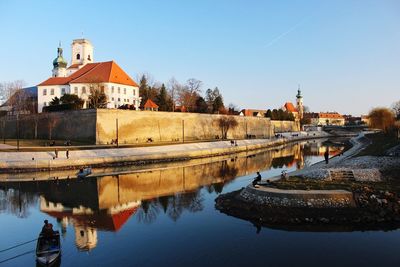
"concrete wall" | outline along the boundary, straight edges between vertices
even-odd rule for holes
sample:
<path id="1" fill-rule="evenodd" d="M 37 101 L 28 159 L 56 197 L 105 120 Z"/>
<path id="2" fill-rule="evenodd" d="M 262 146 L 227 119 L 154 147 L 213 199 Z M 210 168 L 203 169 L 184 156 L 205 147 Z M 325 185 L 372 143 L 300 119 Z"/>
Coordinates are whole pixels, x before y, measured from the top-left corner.
<path id="1" fill-rule="evenodd" d="M 96 110 L 78 110 L 76 111 L 60 112 L 44 113 L 32 115 L 28 115 L 20 116 L 19 121 L 19 131 L 21 139 L 35 139 L 35 129 L 37 132 L 37 139 L 73 140 L 80 141 L 88 141 L 94 143 L 95 139 L 96 123 Z M 15 116 L 0 118 L 0 137 L 3 138 L 3 137 L 13 139 L 17 137 L 17 121 Z"/>
<path id="2" fill-rule="evenodd" d="M 222 133 L 217 121 L 222 117 L 228 117 L 224 115 L 197 114 L 195 113 L 136 111 L 125 110 L 97 110 L 97 121 L 96 142 L 99 144 L 104 144 L 116 138 L 116 122 L 118 118 L 118 135 L 120 144 L 127 143 L 138 143 L 145 142 L 150 138 L 155 142 L 182 141 L 183 137 L 185 141 L 216 139 L 216 135 L 221 139 Z M 245 117 L 234 116 L 239 125 L 228 131 L 228 138 L 242 139 L 249 135 L 259 138 L 268 138 L 273 134 L 269 118 Z"/>

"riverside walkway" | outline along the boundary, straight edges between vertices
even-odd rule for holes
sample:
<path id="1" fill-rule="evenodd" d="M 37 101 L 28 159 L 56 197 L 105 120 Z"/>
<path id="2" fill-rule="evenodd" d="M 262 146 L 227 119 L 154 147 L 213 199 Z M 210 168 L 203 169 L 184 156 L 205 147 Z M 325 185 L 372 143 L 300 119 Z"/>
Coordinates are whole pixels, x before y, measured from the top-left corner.
<path id="1" fill-rule="evenodd" d="M 132 164 L 144 164 L 158 162 L 162 162 L 184 160 L 198 158 L 224 155 L 278 146 L 286 144 L 291 142 L 316 138 L 329 137 L 327 133 L 321 132 L 317 134 L 308 135 L 296 135 L 292 137 L 284 138 L 262 139 L 236 140 L 237 145 L 232 145 L 230 141 L 223 141 L 183 144 L 145 147 L 80 150 L 75 150 L 69 151 L 69 159 L 67 159 L 65 150 L 58 150 L 58 158 L 54 159 L 55 155 L 55 151 L 37 152 L 0 152 L 0 172 L 15 172 L 56 169 L 76 169 L 82 166 L 98 166 L 127 163 Z"/>

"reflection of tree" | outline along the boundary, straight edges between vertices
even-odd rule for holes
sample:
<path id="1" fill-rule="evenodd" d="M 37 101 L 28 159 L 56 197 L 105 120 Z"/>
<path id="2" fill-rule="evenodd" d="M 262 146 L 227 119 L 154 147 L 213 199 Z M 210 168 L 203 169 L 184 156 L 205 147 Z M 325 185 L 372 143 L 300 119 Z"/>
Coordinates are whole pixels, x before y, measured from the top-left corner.
<path id="1" fill-rule="evenodd" d="M 214 184 L 211 185 L 215 192 L 219 194 L 222 193 L 225 183 L 223 182 Z"/>
<path id="2" fill-rule="evenodd" d="M 231 179 L 237 176 L 239 170 L 238 169 L 236 166 L 229 166 L 227 159 L 226 161 L 221 161 L 220 175 L 224 180 Z"/>
<path id="3" fill-rule="evenodd" d="M 204 199 L 200 193 L 200 190 L 196 191 L 180 193 L 169 196 L 163 196 L 156 199 L 158 200 L 142 200 L 142 204 L 140 209 L 139 209 L 137 214 L 139 222 L 150 223 L 155 221 L 160 210 L 160 207 L 173 221 L 177 221 L 185 210 L 192 212 L 198 212 L 204 210 L 204 204 L 203 206 Z"/>
<path id="4" fill-rule="evenodd" d="M 18 217 L 23 218 L 27 218 L 29 215 L 29 209 L 37 203 L 38 199 L 34 194 L 27 192 L 21 192 L 20 190 L 10 189 L 6 191 L 0 190 L 0 213 L 4 212 L 7 213 L 12 214 Z"/>
<path id="5" fill-rule="evenodd" d="M 151 200 L 142 200 L 140 209 L 139 209 L 137 213 L 139 223 L 140 222 L 142 222 L 146 224 L 150 224 L 154 222 L 157 218 L 157 216 L 159 212 L 159 208 L 156 202 L 155 202 Z"/>
<path id="6" fill-rule="evenodd" d="M 282 168 L 291 164 L 294 160 L 294 156 L 292 154 L 291 156 L 281 157 L 272 159 L 272 167 L 277 168 Z"/>

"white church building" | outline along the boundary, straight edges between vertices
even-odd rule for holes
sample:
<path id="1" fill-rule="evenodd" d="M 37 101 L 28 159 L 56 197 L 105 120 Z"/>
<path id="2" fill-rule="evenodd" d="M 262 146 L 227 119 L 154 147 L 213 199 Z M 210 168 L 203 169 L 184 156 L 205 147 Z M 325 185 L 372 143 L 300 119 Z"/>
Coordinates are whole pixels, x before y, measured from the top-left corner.
<path id="1" fill-rule="evenodd" d="M 94 62 L 93 51 L 93 46 L 89 40 L 85 39 L 75 39 L 72 44 L 72 56 L 71 63 L 69 67 L 63 56 L 63 51 L 61 47 L 58 47 L 58 56 L 53 62 L 52 77 L 44 81 L 37 86 L 38 100 L 38 112 L 41 113 L 44 107 L 49 105 L 53 98 L 57 97 L 59 98 L 66 94 L 75 94 L 85 101 L 83 108 L 87 108 L 89 103 L 88 99 L 90 94 L 91 89 L 94 85 L 106 94 L 108 101 L 107 108 L 117 108 L 126 104 L 133 105 L 137 111 L 140 105 L 141 99 L 139 96 L 139 88 L 136 82 L 127 74 L 114 61 L 102 62 Z"/>

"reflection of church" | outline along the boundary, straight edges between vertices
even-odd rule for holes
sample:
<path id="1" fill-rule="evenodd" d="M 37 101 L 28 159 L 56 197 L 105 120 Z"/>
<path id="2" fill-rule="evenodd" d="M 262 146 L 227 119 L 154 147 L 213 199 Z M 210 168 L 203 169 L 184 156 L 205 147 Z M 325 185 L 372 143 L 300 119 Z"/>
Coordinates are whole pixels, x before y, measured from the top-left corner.
<path id="1" fill-rule="evenodd" d="M 77 248 L 81 250 L 90 250 L 97 246 L 97 230 L 112 231 L 118 231 L 123 225 L 136 211 L 140 205 L 140 202 L 124 203 L 126 204 L 115 205 L 105 210 L 94 211 L 90 208 L 80 205 L 77 207 L 72 207 L 64 206 L 64 204 L 51 202 L 47 200 L 44 196 L 40 196 L 40 210 L 57 219 L 61 225 L 63 234 L 65 234 L 68 225 L 72 224 L 75 231 L 75 240 Z"/>

